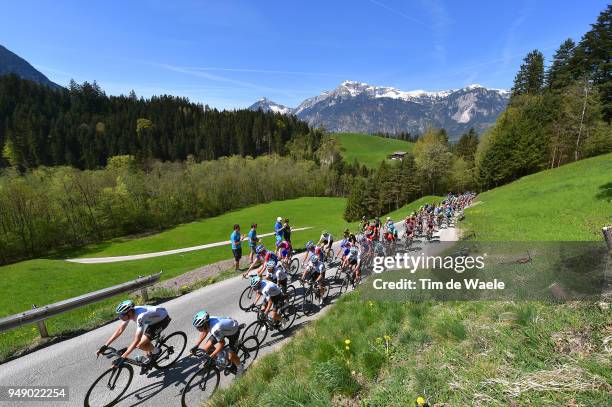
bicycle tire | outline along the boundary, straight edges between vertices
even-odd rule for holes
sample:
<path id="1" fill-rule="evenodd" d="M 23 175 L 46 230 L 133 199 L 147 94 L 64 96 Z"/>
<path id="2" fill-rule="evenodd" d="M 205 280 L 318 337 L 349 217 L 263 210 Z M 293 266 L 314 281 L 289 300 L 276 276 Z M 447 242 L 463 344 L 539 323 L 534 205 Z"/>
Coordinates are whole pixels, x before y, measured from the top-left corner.
<path id="1" fill-rule="evenodd" d="M 110 368 L 101 374 L 94 382 L 90 387 L 87 392 L 84 401 L 84 406 L 87 407 L 101 406 L 102 407 L 108 407 L 116 405 L 120 400 L 120 399 L 125 393 L 129 387 L 133 378 L 134 374 L 134 370 L 132 366 L 128 364 L 125 364 L 117 368 Z M 106 404 L 98 404 L 92 403 L 89 399 L 93 390 L 96 386 L 107 374 L 111 373 L 111 380 L 113 372 L 117 372 L 117 378 L 121 373 L 123 371 L 127 371 L 129 376 L 127 382 L 124 389 L 110 402 Z M 117 380 L 115 379 L 115 385 Z"/>
<path id="2" fill-rule="evenodd" d="M 296 298 L 297 293 L 295 287 L 292 285 L 288 285 L 286 290 L 287 300 L 287 304 L 292 305 L 294 305 Z"/>
<path id="3" fill-rule="evenodd" d="M 251 336 L 255 336 L 258 340 L 260 344 L 263 344 L 268 334 L 268 327 L 266 323 L 258 320 L 254 321 L 246 327 L 242 336 L 242 340 Z"/>
<path id="4" fill-rule="evenodd" d="M 177 353 L 175 348 L 171 349 L 167 345 L 165 349 L 160 349 L 161 353 L 160 356 L 156 357 L 152 364 L 156 369 L 163 370 L 168 368 L 175 364 L 182 355 L 186 347 L 187 341 L 187 337 L 185 333 L 181 331 L 176 331 L 163 339 L 159 344 L 160 348 L 162 348 L 172 337 L 179 336 L 182 338 L 182 345 L 180 350 L 181 351 Z M 177 355 L 176 358 L 166 365 L 163 365 L 159 363 L 160 360 L 166 350 L 168 350 L 170 355 L 177 354 Z"/>
<path id="5" fill-rule="evenodd" d="M 237 356 L 238 356 L 245 369 L 253 363 L 256 359 L 258 355 L 260 348 L 260 344 L 258 339 L 254 336 L 250 336 L 242 340 L 238 348 Z"/>
<path id="6" fill-rule="evenodd" d="M 243 291 L 240 296 L 239 301 L 239 308 L 244 311 L 248 311 L 250 309 L 253 302 L 253 289 L 250 285 L 243 290 Z"/>
<path id="7" fill-rule="evenodd" d="M 186 401 L 186 397 L 189 392 L 197 387 L 204 392 L 207 390 L 201 388 L 201 384 L 208 384 L 209 380 L 214 379 L 214 386 L 207 398 L 211 396 L 218 388 L 220 380 L 220 371 L 215 367 L 203 367 L 203 368 L 195 372 L 188 381 L 183 390 L 181 396 L 181 405 L 184 407 L 190 407 L 200 405 L 204 395 L 193 396 L 198 401 L 194 403 L 190 403 Z M 199 379 L 200 377 L 200 382 L 195 382 Z M 208 375 L 212 373 L 212 377 Z"/>
<path id="8" fill-rule="evenodd" d="M 292 306 L 287 307 L 280 311 L 280 314 L 281 318 L 287 318 L 287 321 L 285 325 L 281 325 L 278 329 L 279 332 L 286 332 L 293 324 L 296 318 L 296 313 Z"/>
<path id="9" fill-rule="evenodd" d="M 302 314 L 306 315 L 307 316 L 312 314 L 311 310 L 314 303 L 314 293 L 312 287 L 306 287 L 306 284 L 304 287 L 304 294 L 302 302 L 302 308 L 301 310 Z"/>
<path id="10" fill-rule="evenodd" d="M 300 265 L 299 259 L 294 257 L 291 261 L 290 263 L 288 272 L 291 277 L 295 277 L 299 271 Z"/>

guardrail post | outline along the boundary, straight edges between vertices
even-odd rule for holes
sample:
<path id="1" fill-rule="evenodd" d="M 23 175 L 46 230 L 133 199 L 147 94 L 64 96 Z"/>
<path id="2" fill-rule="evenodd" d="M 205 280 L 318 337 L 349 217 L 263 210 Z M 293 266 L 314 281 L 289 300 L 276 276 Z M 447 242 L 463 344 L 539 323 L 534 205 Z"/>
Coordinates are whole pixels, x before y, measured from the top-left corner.
<path id="1" fill-rule="evenodd" d="M 141 289 L 141 294 L 145 302 L 149 300 L 148 295 L 147 288 L 145 287 Z"/>
<path id="2" fill-rule="evenodd" d="M 612 226 L 606 226 L 602 228 L 602 232 L 606 241 L 607 245 L 609 250 L 612 250 Z"/>
<path id="3" fill-rule="evenodd" d="M 46 338 L 49 336 L 48 333 L 44 320 L 41 320 L 37 322 L 38 329 L 41 337 L 42 338 Z M 34 303 L 32 306 L 32 309 L 36 309 L 37 307 Z"/>

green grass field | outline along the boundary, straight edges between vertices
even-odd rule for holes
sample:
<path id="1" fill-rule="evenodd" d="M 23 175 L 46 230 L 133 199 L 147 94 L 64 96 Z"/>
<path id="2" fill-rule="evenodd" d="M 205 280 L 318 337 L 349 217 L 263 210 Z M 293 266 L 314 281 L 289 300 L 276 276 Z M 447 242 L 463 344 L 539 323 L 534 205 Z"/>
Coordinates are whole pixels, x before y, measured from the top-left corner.
<path id="1" fill-rule="evenodd" d="M 411 302 L 364 302 L 356 292 L 343 297 L 329 313 L 302 331 L 282 350 L 264 358 L 231 387 L 216 394 L 210 404 L 215 406 L 286 405 L 335 405 L 410 406 L 425 389 L 431 397 L 431 405 L 542 406 L 609 406 L 612 378 L 612 362 L 605 342 L 610 340 L 611 312 L 590 302 L 551 303 L 516 301 Z M 533 175 L 480 195 L 477 200 L 484 202 L 466 211 L 466 221 L 460 225 L 488 240 L 602 240 L 600 227 L 610 220 L 612 206 L 609 193 L 612 155 L 606 155 Z"/>
<path id="2" fill-rule="evenodd" d="M 526 240 L 553 241 L 602 240 L 601 227 L 612 223 L 612 153 L 563 166 L 559 168 L 530 175 L 507 185 L 480 194 L 475 200 L 483 202 L 466 210 L 466 222 L 462 227 L 468 232 L 475 231 L 479 240 Z"/>
<path id="3" fill-rule="evenodd" d="M 337 133 L 330 135 L 340 142 L 343 157 L 347 162 L 351 163 L 356 160 L 370 168 L 377 168 L 381 161 L 385 160 L 388 155 L 396 151 L 402 151 L 407 152 L 412 150 L 414 144 L 406 141 L 384 138 L 365 134 L 353 133 Z"/>
<path id="4" fill-rule="evenodd" d="M 148 259 L 102 264 L 83 264 L 67 262 L 61 259 L 35 259 L 0 267 L 0 276 L 3 282 L 0 288 L 0 317 L 10 315 L 27 310 L 34 304 L 41 306 L 114 285 L 163 270 L 162 279 L 168 279 L 204 265 L 231 258 L 230 246 L 221 246 L 203 250 Z M 345 198 L 300 198 L 253 206 L 216 217 L 186 224 L 156 235 L 135 239 L 116 239 L 79 250 L 79 255 L 85 257 L 99 257 L 151 252 L 228 240 L 234 223 L 239 223 L 243 228 L 242 233 L 247 233 L 252 222 L 258 223 L 259 234 L 271 231 L 277 216 L 289 217 L 292 226 L 311 226 L 312 229 L 293 233 L 292 240 L 296 247 L 301 247 L 308 239 L 318 239 L 322 230 L 326 229 L 338 236 L 347 225 L 342 216 L 346 202 Z M 112 317 L 112 310 L 115 298 L 76 310 L 48 320 L 47 325 L 51 335 L 98 325 Z M 26 326 L 0 334 L 0 360 L 36 340 L 38 333 L 34 326 Z M 273 236 L 262 239 L 264 243 L 273 244 Z M 242 253 L 248 253 L 245 242 Z"/>

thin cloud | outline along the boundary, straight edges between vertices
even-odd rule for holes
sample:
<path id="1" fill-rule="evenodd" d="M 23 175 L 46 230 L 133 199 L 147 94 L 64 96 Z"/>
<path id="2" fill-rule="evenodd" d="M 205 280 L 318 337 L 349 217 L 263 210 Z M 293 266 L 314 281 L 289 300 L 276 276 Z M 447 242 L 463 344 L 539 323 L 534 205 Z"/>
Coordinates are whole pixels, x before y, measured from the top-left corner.
<path id="1" fill-rule="evenodd" d="M 392 13 L 419 24 L 423 26 L 427 27 L 427 24 L 398 10 L 395 9 L 390 7 L 383 3 L 376 0 L 369 0 L 370 2 L 391 12 Z"/>
<path id="2" fill-rule="evenodd" d="M 452 21 L 446 8 L 442 1 L 438 0 L 424 0 L 420 3 L 426 8 L 432 19 L 432 24 L 434 44 L 434 55 L 442 64 L 446 64 L 446 40 L 448 32 L 448 27 L 452 22 Z"/>
<path id="3" fill-rule="evenodd" d="M 277 74 L 297 75 L 318 76 L 345 77 L 345 75 L 334 74 L 330 73 L 316 72 L 294 71 L 276 70 L 259 69 L 241 68 L 230 68 L 208 67 L 186 67 L 189 69 L 196 71 L 216 71 L 235 72 L 254 73 Z"/>

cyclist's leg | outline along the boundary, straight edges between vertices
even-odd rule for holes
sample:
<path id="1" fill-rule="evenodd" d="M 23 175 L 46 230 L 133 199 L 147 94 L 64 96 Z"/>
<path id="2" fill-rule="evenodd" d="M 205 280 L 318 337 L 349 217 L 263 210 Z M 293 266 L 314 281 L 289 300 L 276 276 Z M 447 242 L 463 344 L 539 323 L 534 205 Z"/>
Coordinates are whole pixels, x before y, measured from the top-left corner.
<path id="1" fill-rule="evenodd" d="M 241 331 L 241 329 L 237 329 L 239 330 L 234 334 L 226 338 L 228 342 L 228 346 L 229 350 L 228 355 L 229 359 L 237 366 L 241 365 L 240 364 L 240 360 L 237 355 L 237 346 Z"/>

